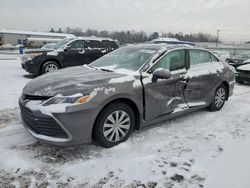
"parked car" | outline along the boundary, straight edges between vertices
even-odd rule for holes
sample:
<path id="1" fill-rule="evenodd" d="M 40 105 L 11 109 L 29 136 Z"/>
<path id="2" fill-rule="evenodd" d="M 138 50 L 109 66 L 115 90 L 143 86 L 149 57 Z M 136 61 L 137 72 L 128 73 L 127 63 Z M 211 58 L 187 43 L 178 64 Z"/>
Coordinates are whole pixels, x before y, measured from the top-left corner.
<path id="1" fill-rule="evenodd" d="M 226 61 L 231 65 L 236 68 L 241 65 L 247 64 L 249 63 L 245 61 L 248 59 L 250 59 L 250 53 L 248 50 L 247 52 L 243 52 L 239 54 L 234 56 L 235 57 L 230 58 L 229 57 Z"/>
<path id="2" fill-rule="evenodd" d="M 0 50 L 11 50 L 11 51 L 19 49 L 20 47 L 24 47 L 24 46 L 20 44 L 13 46 L 15 45 L 10 44 L 6 44 L 1 46 L 0 45 Z"/>
<path id="3" fill-rule="evenodd" d="M 217 56 L 217 57 L 223 61 L 225 61 L 230 58 L 230 53 L 227 51 L 212 51 L 213 54 Z"/>
<path id="4" fill-rule="evenodd" d="M 37 75 L 55 71 L 62 68 L 80 65 L 88 64 L 108 53 L 114 48 L 107 48 L 106 42 L 105 45 L 102 42 L 103 39 L 93 37 L 85 38 L 81 37 L 77 38 L 66 38 L 57 43 L 53 45 L 53 49 L 42 49 L 34 50 L 27 52 L 22 58 L 22 67 L 28 72 Z M 113 40 L 109 39 L 110 43 Z M 107 41 L 107 39 L 104 40 Z"/>
<path id="5" fill-rule="evenodd" d="M 134 129 L 137 129 L 200 109 L 207 108 L 212 111 L 217 111 L 221 109 L 228 98 L 232 95 L 234 87 L 234 69 L 226 63 L 222 62 L 209 51 L 202 49 L 161 45 L 149 44 L 142 45 L 132 45 L 118 49 L 102 57 L 88 65 L 74 67 L 43 75 L 34 79 L 24 87 L 22 95 L 19 100 L 21 115 L 25 128 L 36 138 L 46 142 L 65 146 L 78 144 L 89 143 L 93 140 L 104 147 L 111 147 L 123 142 L 127 139 Z"/>
<path id="6" fill-rule="evenodd" d="M 181 41 L 175 38 L 169 38 L 163 37 L 159 37 L 159 38 L 152 40 L 151 43 L 156 44 L 162 44 L 177 45 L 186 45 L 195 46 L 195 43 L 187 41 Z"/>
<path id="7" fill-rule="evenodd" d="M 235 79 L 237 83 L 246 83 L 244 82 L 250 83 L 250 59 L 249 59 L 245 61 L 245 65 L 238 66 L 236 70 L 236 74 Z"/>
<path id="8" fill-rule="evenodd" d="M 100 40 L 103 44 L 104 46 L 107 50 L 107 52 L 111 52 L 119 48 L 119 46 L 116 41 L 108 38 L 101 38 Z"/>

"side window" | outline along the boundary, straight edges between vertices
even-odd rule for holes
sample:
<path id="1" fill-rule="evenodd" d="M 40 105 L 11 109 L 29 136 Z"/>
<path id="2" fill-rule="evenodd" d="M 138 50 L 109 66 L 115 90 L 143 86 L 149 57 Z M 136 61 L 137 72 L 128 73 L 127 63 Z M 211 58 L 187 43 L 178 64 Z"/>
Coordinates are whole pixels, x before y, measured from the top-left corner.
<path id="1" fill-rule="evenodd" d="M 193 65 L 205 63 L 213 61 L 211 59 L 211 54 L 209 52 L 201 50 L 189 50 L 190 58 L 190 63 L 191 67 Z"/>
<path id="2" fill-rule="evenodd" d="M 177 51 L 170 52 L 170 53 L 166 55 L 157 62 L 150 70 L 150 72 L 154 72 L 156 69 L 160 68 L 167 69 L 171 71 L 173 71 L 185 68 L 185 50 L 175 50 Z"/>
<path id="3" fill-rule="evenodd" d="M 212 54 L 210 54 L 212 61 L 213 62 L 219 62 L 218 58 Z"/>
<path id="4" fill-rule="evenodd" d="M 80 49 L 85 48 L 85 44 L 84 41 L 80 40 L 76 40 L 78 41 L 74 41 L 67 46 L 69 46 L 73 49 L 75 49 L 82 48 Z"/>
<path id="5" fill-rule="evenodd" d="M 90 40 L 85 42 L 87 43 L 87 47 L 92 48 L 104 48 L 104 46 L 100 41 Z"/>

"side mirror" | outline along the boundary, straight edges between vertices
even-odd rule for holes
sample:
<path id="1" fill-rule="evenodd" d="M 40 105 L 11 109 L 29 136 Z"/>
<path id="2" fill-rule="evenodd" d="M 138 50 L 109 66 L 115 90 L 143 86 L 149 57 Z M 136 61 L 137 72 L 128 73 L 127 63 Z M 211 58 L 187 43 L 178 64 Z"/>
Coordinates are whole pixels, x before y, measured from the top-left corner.
<path id="1" fill-rule="evenodd" d="M 161 70 L 157 70 L 153 73 L 152 82 L 157 82 L 158 79 L 168 79 L 172 77 L 172 75 L 170 71 L 165 69 L 159 69 Z"/>
<path id="2" fill-rule="evenodd" d="M 67 51 L 71 49 L 71 47 L 69 46 L 65 46 L 64 49 L 64 51 Z"/>

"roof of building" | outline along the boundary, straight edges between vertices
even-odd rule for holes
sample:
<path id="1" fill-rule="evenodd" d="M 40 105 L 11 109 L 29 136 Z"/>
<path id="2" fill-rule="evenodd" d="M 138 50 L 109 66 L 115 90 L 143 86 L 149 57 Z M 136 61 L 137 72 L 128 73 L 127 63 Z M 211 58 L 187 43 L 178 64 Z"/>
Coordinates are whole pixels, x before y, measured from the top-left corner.
<path id="1" fill-rule="evenodd" d="M 52 42 L 56 42 L 62 39 L 58 38 L 42 38 L 32 37 L 28 37 L 27 40 L 30 41 L 42 41 L 49 42 L 47 41 Z"/>
<path id="2" fill-rule="evenodd" d="M 11 34 L 19 34 L 28 35 L 43 36 L 59 37 L 64 37 L 73 36 L 75 35 L 63 33 L 59 33 L 45 32 L 29 31 L 14 30 L 6 29 L 2 29 L 1 28 L 0 33 Z"/>

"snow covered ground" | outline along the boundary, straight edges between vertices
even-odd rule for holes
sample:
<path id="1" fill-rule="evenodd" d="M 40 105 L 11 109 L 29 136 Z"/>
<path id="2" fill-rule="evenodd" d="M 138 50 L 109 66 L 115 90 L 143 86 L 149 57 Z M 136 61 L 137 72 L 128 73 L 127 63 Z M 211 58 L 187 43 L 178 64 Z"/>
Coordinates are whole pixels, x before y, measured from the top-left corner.
<path id="1" fill-rule="evenodd" d="M 23 71 L 20 65 L 20 59 L 0 60 L 0 82 L 1 86 L 0 95 L 0 187 L 35 187 L 128 187 L 149 187 L 198 188 L 202 187 L 215 188 L 250 188 L 249 172 L 250 161 L 250 85 L 236 85 L 235 92 L 221 111 L 211 113 L 204 109 L 176 119 L 164 122 L 142 130 L 135 132 L 127 142 L 110 149 L 105 149 L 92 145 L 84 145 L 76 147 L 58 147 L 38 142 L 29 135 L 22 126 L 18 116 L 17 99 L 23 87 L 32 77 Z"/>

